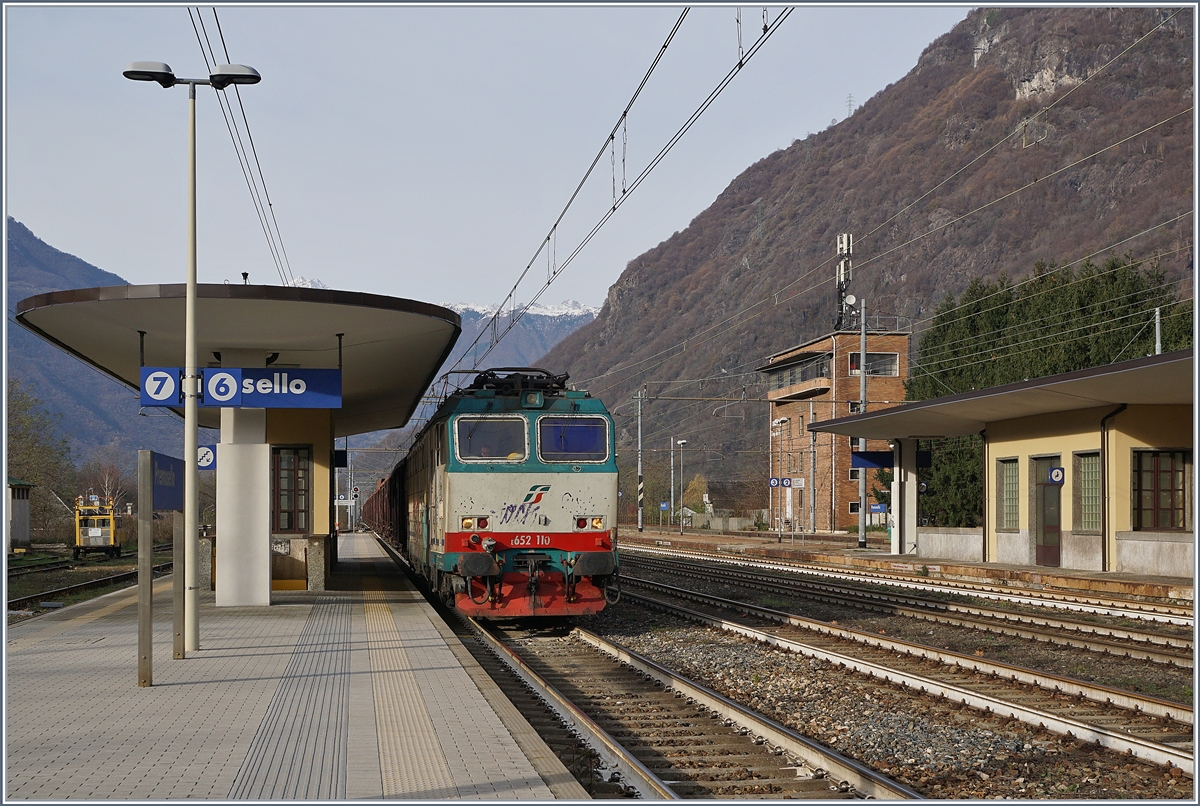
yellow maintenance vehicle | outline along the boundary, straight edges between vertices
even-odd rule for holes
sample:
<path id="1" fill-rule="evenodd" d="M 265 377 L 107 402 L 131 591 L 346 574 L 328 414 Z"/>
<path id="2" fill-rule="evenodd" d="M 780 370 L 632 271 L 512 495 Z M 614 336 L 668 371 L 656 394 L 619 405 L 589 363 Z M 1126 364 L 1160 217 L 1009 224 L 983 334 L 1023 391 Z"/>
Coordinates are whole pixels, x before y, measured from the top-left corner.
<path id="1" fill-rule="evenodd" d="M 117 538 L 117 516 L 112 497 L 103 498 L 92 493 L 75 499 L 75 543 L 73 551 L 74 559 L 78 559 L 83 555 L 102 552 L 111 557 L 121 557 L 121 547 Z"/>

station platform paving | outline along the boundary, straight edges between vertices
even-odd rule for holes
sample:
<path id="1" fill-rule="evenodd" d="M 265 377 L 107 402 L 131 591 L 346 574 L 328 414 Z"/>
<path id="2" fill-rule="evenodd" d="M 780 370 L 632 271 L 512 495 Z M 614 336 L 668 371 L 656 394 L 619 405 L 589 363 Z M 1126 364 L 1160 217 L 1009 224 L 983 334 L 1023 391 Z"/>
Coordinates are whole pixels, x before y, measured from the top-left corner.
<path id="1" fill-rule="evenodd" d="M 857 535 L 818 533 L 814 536 L 788 532 L 722 533 L 686 529 L 682 531 L 647 527 L 639 534 L 634 526 L 622 525 L 620 533 L 621 545 L 716 551 L 764 559 L 780 559 L 839 568 L 877 571 L 897 576 L 1003 585 L 1017 590 L 1024 589 L 1059 592 L 1065 595 L 1087 595 L 1125 597 L 1142 600 L 1192 604 L 1194 600 L 1194 580 L 1186 578 L 954 560 L 891 554 L 886 536 L 868 531 L 867 548 L 857 548 Z"/>
<path id="2" fill-rule="evenodd" d="M 338 569 L 327 592 L 274 592 L 270 608 L 215 608 L 213 594 L 201 591 L 200 649 L 181 660 L 172 659 L 171 579 L 155 581 L 153 687 L 137 686 L 137 600 L 135 587 L 29 620 L 8 629 L 6 655 L 6 800 L 271 800 L 398 799 L 583 800 L 589 797 L 395 566 L 373 536 L 349 534 L 340 537 Z"/>

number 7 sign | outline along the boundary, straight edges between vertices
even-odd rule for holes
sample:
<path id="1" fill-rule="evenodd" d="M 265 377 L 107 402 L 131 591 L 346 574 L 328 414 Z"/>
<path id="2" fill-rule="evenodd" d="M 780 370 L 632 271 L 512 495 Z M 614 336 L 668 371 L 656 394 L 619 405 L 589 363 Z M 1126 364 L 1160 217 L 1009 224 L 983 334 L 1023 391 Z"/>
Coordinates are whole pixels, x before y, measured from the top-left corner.
<path id="1" fill-rule="evenodd" d="M 142 367 L 140 375 L 141 379 L 141 385 L 140 406 L 147 407 L 177 406 L 182 404 L 180 373 L 179 367 Z"/>

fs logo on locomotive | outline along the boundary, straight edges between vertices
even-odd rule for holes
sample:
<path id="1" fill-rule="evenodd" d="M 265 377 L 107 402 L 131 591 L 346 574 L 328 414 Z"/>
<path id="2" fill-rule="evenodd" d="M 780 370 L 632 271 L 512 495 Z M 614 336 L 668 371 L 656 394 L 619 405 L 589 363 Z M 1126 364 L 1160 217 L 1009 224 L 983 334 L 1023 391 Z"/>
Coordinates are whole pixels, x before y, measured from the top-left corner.
<path id="1" fill-rule="evenodd" d="M 551 485 L 535 485 L 530 488 L 530 492 L 525 497 L 522 504 L 536 504 L 540 502 L 544 494 L 550 492 Z"/>

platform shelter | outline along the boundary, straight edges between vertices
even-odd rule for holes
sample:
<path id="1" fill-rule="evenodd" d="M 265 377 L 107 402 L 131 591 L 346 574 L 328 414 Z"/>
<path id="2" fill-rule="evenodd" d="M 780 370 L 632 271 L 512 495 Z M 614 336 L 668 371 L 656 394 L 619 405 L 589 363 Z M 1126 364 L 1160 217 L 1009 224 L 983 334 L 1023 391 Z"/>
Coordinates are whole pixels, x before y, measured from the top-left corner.
<path id="1" fill-rule="evenodd" d="M 892 553 L 956 560 L 1191 578 L 1195 567 L 1194 392 L 1193 350 L 1189 349 L 943 397 L 813 424 L 810 430 L 892 442 L 894 481 L 892 489 Z M 918 440 L 979 434 L 983 440 L 983 527 L 976 529 L 941 529 L 919 526 Z"/>
<path id="2" fill-rule="evenodd" d="M 423 302 L 372 294 L 281 286 L 200 284 L 197 289 L 197 339 L 200 371 L 213 383 L 204 388 L 198 424 L 221 431 L 215 454 L 217 478 L 217 528 L 212 573 L 218 606 L 269 605 L 272 589 L 323 589 L 336 553 L 334 438 L 404 426 L 461 334 L 461 318 L 451 310 Z M 142 395 L 145 368 L 162 368 L 160 380 L 184 365 L 185 284 L 107 286 L 31 296 L 17 304 L 18 323 Z M 312 397 L 319 385 L 329 398 Z M 182 414 L 182 401 L 169 407 Z M 219 384 L 236 376 L 237 384 Z"/>

